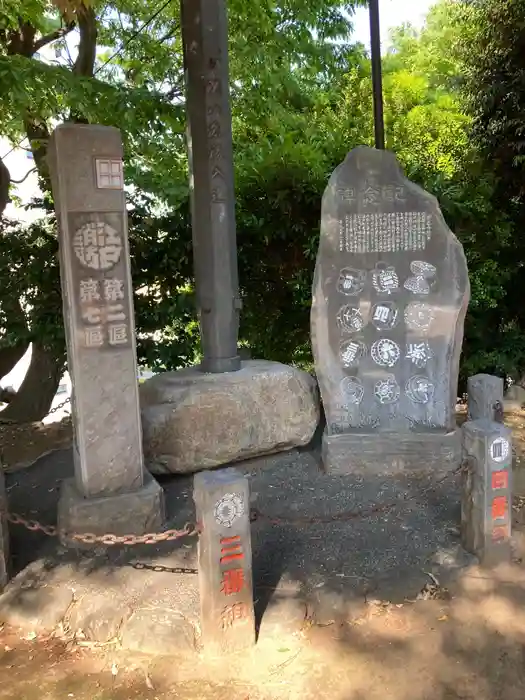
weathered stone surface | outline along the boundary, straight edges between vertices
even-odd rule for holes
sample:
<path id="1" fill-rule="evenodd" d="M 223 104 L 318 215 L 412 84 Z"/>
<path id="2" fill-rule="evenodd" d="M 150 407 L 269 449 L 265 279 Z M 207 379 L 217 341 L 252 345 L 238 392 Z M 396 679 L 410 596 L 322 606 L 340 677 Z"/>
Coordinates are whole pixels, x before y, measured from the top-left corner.
<path id="1" fill-rule="evenodd" d="M 133 525 L 132 533 L 143 534 L 153 526 L 160 527 L 163 510 L 161 489 L 145 482 L 138 390 L 133 305 L 126 209 L 124 190 L 121 135 L 117 129 L 95 125 L 63 124 L 54 131 L 49 146 L 49 161 L 59 229 L 60 265 L 69 372 L 72 380 L 72 406 L 76 487 L 65 485 L 59 507 L 59 527 L 98 534 L 115 531 L 111 526 L 113 519 L 118 528 Z M 126 503 L 124 492 L 131 494 Z M 112 503 L 117 510 L 112 515 Z"/>
<path id="2" fill-rule="evenodd" d="M 72 409 L 76 458 L 76 478 L 79 490 L 88 497 L 140 488 L 144 477 L 137 381 L 132 292 L 130 272 L 127 220 L 122 171 L 122 142 L 118 129 L 94 125 L 62 124 L 52 135 L 49 147 L 50 163 L 59 227 L 59 242 L 64 311 L 69 368 L 73 386 Z"/>
<path id="3" fill-rule="evenodd" d="M 485 419 L 466 422 L 462 427 L 465 470 L 462 475 L 462 504 L 461 527 L 462 544 L 467 551 L 477 556 L 482 564 L 489 565 L 510 560 L 510 547 L 512 504 L 512 435 L 510 429 L 499 423 Z"/>
<path id="4" fill-rule="evenodd" d="M 164 498 L 162 488 L 148 473 L 145 484 L 139 490 L 94 498 L 85 498 L 78 490 L 74 480 L 67 480 L 62 483 L 58 512 L 58 524 L 61 531 L 61 541 L 67 545 L 72 544 L 77 547 L 83 547 L 82 543 L 69 537 L 68 533 L 93 533 L 97 534 L 112 533 L 119 535 L 131 534 L 138 535 L 162 530 L 164 519 Z"/>
<path id="5" fill-rule="evenodd" d="M 148 468 L 154 473 L 177 473 L 192 472 L 308 444 L 314 433 L 319 420 L 319 402 L 316 382 L 310 375 L 297 369 L 274 362 L 255 360 L 243 362 L 241 371 L 221 374 L 201 373 L 197 367 L 157 375 L 140 386 L 140 393 L 145 457 Z"/>
<path id="6" fill-rule="evenodd" d="M 502 422 L 503 414 L 503 390 L 504 386 L 503 379 L 492 375 L 483 374 L 479 374 L 468 378 L 468 420 L 486 419 L 498 422 Z"/>
<path id="7" fill-rule="evenodd" d="M 427 469 L 434 472 L 449 471 L 455 468 L 461 461 L 461 431 L 458 429 L 447 434 L 429 433 L 399 434 L 395 436 L 380 433 L 375 435 L 355 434 L 350 433 L 336 436 L 323 435 L 323 465 L 329 464 L 331 473 L 335 474 L 376 475 L 391 475 L 404 472 L 408 469 L 415 470 Z"/>
<path id="8" fill-rule="evenodd" d="M 8 582 L 10 577 L 11 569 L 9 531 L 9 526 L 7 518 L 8 508 L 7 496 L 5 482 L 5 473 L 0 462 L 0 592 L 4 589 Z"/>
<path id="9" fill-rule="evenodd" d="M 419 470 L 427 468 L 425 436 L 431 434 L 433 442 L 443 440 L 443 451 L 455 429 L 455 409 L 463 326 L 470 290 L 463 248 L 446 225 L 435 198 L 405 178 L 393 154 L 363 147 L 355 148 L 333 174 L 323 196 L 321 234 L 314 281 L 311 319 L 313 352 L 327 423 L 324 450 L 326 467 L 341 472 L 360 462 L 360 437 L 370 464 Z M 341 461 L 337 435 L 344 441 L 355 435 L 355 450 Z M 394 447 L 383 454 L 385 441 L 402 446 L 397 455 Z"/>
<path id="10" fill-rule="evenodd" d="M 212 472 L 202 472 L 194 476 L 194 499 L 196 507 L 197 521 L 202 528 L 198 546 L 198 558 L 202 641 L 206 650 L 224 653 L 252 647 L 255 642 L 255 623 L 253 593 L 251 536 L 249 516 L 250 504 L 248 479 L 237 470 L 229 468 Z"/>

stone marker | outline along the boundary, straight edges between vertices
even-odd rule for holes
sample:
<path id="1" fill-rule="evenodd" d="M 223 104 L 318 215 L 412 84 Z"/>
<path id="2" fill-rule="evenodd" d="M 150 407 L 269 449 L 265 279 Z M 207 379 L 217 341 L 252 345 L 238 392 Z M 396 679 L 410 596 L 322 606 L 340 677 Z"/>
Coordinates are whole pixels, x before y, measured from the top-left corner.
<path id="1" fill-rule="evenodd" d="M 323 443 L 323 459 L 327 471 L 338 473 L 452 468 L 460 463 L 461 443 L 455 420 L 458 374 L 464 322 L 470 291 L 466 262 L 462 247 L 446 225 L 435 198 L 405 178 L 393 153 L 362 147 L 354 149 L 332 175 L 323 197 L 320 242 L 314 279 L 311 318 L 312 341 L 316 370 L 327 420 Z"/>
<path id="2" fill-rule="evenodd" d="M 5 475 L 3 467 L 0 459 L 0 551 L 0 592 L 3 590 L 9 581 L 11 573 L 10 545 L 9 536 L 9 528 L 7 516 L 9 508 L 5 483 Z"/>
<path id="3" fill-rule="evenodd" d="M 59 527 L 66 531 L 126 534 L 141 534 L 161 528 L 163 521 L 163 490 L 144 470 L 138 391 L 133 306 L 122 162 L 122 145 L 119 131 L 115 128 L 92 125 L 63 124 L 51 136 L 48 153 L 59 231 L 60 262 L 69 372 L 72 380 L 72 409 L 74 432 L 75 481 L 64 482 L 58 513 Z"/>
<path id="4" fill-rule="evenodd" d="M 503 392 L 504 386 L 503 379 L 492 375 L 483 374 L 479 374 L 468 378 L 468 420 L 485 419 L 497 422 L 502 422 L 503 418 Z"/>
<path id="5" fill-rule="evenodd" d="M 511 552 L 510 548 L 512 505 L 512 442 L 511 431 L 501 424 L 487 419 L 479 419 L 467 422 L 463 426 L 464 470 L 462 476 L 462 507 L 461 524 L 462 544 L 465 549 L 478 557 L 482 565 L 490 566 L 510 559 Z"/>
<path id="6" fill-rule="evenodd" d="M 247 478 L 232 467 L 218 471 L 198 473 L 194 478 L 194 495 L 198 524 L 201 529 L 198 548 L 198 556 L 202 641 L 206 649 L 218 653 L 226 653 L 250 647 L 255 643 L 255 624 L 253 598 L 251 538 L 249 516 L 249 487 Z"/>

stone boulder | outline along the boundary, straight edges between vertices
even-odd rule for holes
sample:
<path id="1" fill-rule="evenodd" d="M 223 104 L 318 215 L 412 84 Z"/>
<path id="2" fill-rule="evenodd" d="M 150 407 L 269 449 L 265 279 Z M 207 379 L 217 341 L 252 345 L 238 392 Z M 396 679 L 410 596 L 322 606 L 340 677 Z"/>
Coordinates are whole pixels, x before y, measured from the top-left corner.
<path id="1" fill-rule="evenodd" d="M 157 375 L 140 385 L 140 395 L 145 459 L 147 468 L 154 474 L 177 473 L 190 473 L 262 455 L 286 450 L 308 444 L 312 438 L 319 422 L 320 411 L 317 384 L 313 377 L 307 373 L 279 363 L 260 360 L 243 361 L 241 371 L 221 374 L 206 374 L 193 367 Z"/>

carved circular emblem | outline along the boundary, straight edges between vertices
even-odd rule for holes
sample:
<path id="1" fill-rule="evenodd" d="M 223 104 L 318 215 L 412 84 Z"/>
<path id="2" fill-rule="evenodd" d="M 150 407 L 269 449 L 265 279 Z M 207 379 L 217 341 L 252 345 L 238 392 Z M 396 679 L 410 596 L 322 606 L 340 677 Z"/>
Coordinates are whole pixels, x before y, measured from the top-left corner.
<path id="1" fill-rule="evenodd" d="M 374 362 L 380 366 L 393 367 L 398 361 L 400 357 L 400 348 L 392 339 L 380 339 L 373 344 L 371 348 L 371 355 Z"/>
<path id="2" fill-rule="evenodd" d="M 349 296 L 357 296 L 363 289 L 366 282 L 367 273 L 364 271 L 351 268 L 343 268 L 340 272 L 337 284 L 338 291 L 343 294 Z"/>
<path id="3" fill-rule="evenodd" d="M 366 347 L 362 342 L 351 340 L 346 340 L 341 343 L 339 353 L 340 353 L 340 357 L 343 367 L 347 368 L 356 367 L 359 363 L 360 359 L 366 354 Z"/>
<path id="4" fill-rule="evenodd" d="M 435 388 L 434 383 L 424 376 L 415 375 L 410 378 L 407 383 L 405 388 L 408 398 L 413 402 L 419 404 L 426 404 L 430 402 L 434 396 Z"/>
<path id="5" fill-rule="evenodd" d="M 389 295 L 399 288 L 399 278 L 393 266 L 389 266 L 385 263 L 377 263 L 375 268 L 372 272 L 372 283 L 374 288 L 378 294 L 387 294 Z"/>
<path id="6" fill-rule="evenodd" d="M 381 331 L 393 329 L 397 324 L 399 316 L 399 312 L 397 306 L 392 302 L 384 301 L 373 306 L 371 320 L 376 329 Z"/>
<path id="7" fill-rule="evenodd" d="M 214 508 L 214 516 L 217 523 L 222 526 L 229 528 L 233 525 L 236 520 L 243 515 L 245 510 L 244 505 L 244 501 L 242 495 L 234 493 L 230 493 L 224 495 L 216 504 Z"/>
<path id="8" fill-rule="evenodd" d="M 495 462 L 500 463 L 504 461 L 508 458 L 510 451 L 510 446 L 509 441 L 504 438 L 500 437 L 494 440 L 490 445 L 490 456 Z"/>
<path id="9" fill-rule="evenodd" d="M 410 360 L 417 368 L 424 368 L 429 360 L 433 358 L 434 354 L 428 342 L 426 341 L 417 341 L 415 342 L 407 343 L 406 348 L 406 358 Z"/>
<path id="10" fill-rule="evenodd" d="M 383 379 L 379 380 L 374 386 L 374 394 L 379 403 L 383 405 L 395 403 L 399 400 L 400 394 L 400 388 L 394 376 L 395 375 L 388 375 Z"/>
<path id="11" fill-rule="evenodd" d="M 435 317 L 434 311 L 432 307 L 422 302 L 412 302 L 406 306 L 404 317 L 407 327 L 411 330 L 424 332 L 428 331 Z"/>
<path id="12" fill-rule="evenodd" d="M 72 245 L 76 256 L 82 265 L 91 269 L 100 270 L 108 270 L 114 266 L 119 260 L 122 250 L 122 241 L 120 236 L 115 229 L 105 222 L 88 222 L 75 231 Z"/>
<path id="13" fill-rule="evenodd" d="M 360 404 L 364 395 L 364 388 L 360 380 L 354 376 L 346 377 L 341 381 L 341 392 L 348 403 L 355 405 Z"/>
<path id="14" fill-rule="evenodd" d="M 361 331 L 365 327 L 365 322 L 359 309 L 349 305 L 344 305 L 339 311 L 337 315 L 337 321 L 340 328 L 343 332 L 353 333 Z"/>
<path id="15" fill-rule="evenodd" d="M 435 277 L 437 270 L 435 266 L 423 261 L 411 261 L 410 268 L 414 276 L 407 279 L 404 284 L 405 289 L 410 290 L 413 294 L 424 295 L 429 295 L 431 286 L 430 280 Z"/>

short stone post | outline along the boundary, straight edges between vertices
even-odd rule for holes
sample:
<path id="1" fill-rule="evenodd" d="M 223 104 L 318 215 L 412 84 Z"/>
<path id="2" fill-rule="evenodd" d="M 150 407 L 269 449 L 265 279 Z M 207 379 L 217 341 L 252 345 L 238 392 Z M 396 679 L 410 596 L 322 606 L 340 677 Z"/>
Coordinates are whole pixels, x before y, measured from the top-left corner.
<path id="1" fill-rule="evenodd" d="M 198 524 L 201 529 L 198 552 L 202 639 L 205 649 L 220 654 L 252 647 L 255 642 L 255 624 L 253 598 L 251 538 L 249 516 L 249 487 L 247 478 L 234 468 L 229 468 L 218 471 L 198 473 L 194 478 L 194 495 Z"/>
<path id="2" fill-rule="evenodd" d="M 9 581 L 11 572 L 10 545 L 9 539 L 8 512 L 8 505 L 6 488 L 5 483 L 5 476 L 1 459 L 0 460 L 0 592 L 3 590 Z"/>
<path id="3" fill-rule="evenodd" d="M 464 424 L 462 429 L 463 439 L 464 471 L 462 477 L 462 521 L 461 525 L 462 543 L 465 549 L 479 558 L 481 565 L 490 566 L 510 559 L 511 518 L 512 514 L 512 432 L 500 422 L 503 393 L 503 383 L 499 378 L 486 375 L 478 375 L 469 379 L 469 417 L 474 418 Z"/>
<path id="4" fill-rule="evenodd" d="M 503 379 L 492 375 L 483 374 L 479 374 L 468 378 L 468 420 L 487 419 L 498 423 L 503 421 L 503 396 L 504 386 Z"/>
<path id="5" fill-rule="evenodd" d="M 58 510 L 58 524 L 61 531 L 127 534 L 143 534 L 162 528 L 164 510 L 162 489 L 144 469 L 138 392 L 133 305 L 123 177 L 121 132 L 114 128 L 95 125 L 63 124 L 51 136 L 48 153 L 59 232 L 60 261 L 69 372 L 72 380 L 72 410 L 74 433 L 75 480 L 64 482 Z"/>

